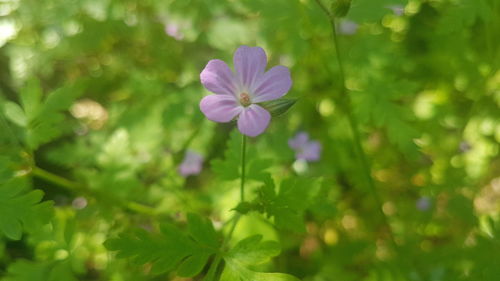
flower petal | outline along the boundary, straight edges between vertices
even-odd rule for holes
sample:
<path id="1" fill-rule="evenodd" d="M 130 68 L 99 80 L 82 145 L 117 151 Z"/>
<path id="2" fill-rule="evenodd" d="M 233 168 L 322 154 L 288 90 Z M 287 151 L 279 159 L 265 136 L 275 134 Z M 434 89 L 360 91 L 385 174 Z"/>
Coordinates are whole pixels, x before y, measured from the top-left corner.
<path id="1" fill-rule="evenodd" d="M 244 89 L 241 90 L 248 90 L 252 88 L 252 84 L 262 75 L 264 74 L 267 63 L 267 58 L 264 50 L 259 47 L 255 47 L 241 46 L 235 52 L 233 60 L 236 74 L 240 82 Z"/>
<path id="2" fill-rule="evenodd" d="M 231 70 L 227 64 L 221 60 L 215 59 L 208 62 L 206 66 L 200 74 L 200 78 L 201 82 L 207 90 L 217 94 L 235 95 L 237 86 L 237 81 Z"/>
<path id="3" fill-rule="evenodd" d="M 301 149 L 307 144 L 309 140 L 309 136 L 308 133 L 304 132 L 298 132 L 295 137 L 288 140 L 289 147 L 296 150 Z"/>
<path id="4" fill-rule="evenodd" d="M 255 104 L 253 104 L 248 107 L 244 108 L 239 117 L 238 122 L 238 130 L 245 135 L 249 136 L 254 137 L 264 132 L 267 127 L 268 127 L 271 117 L 270 113 L 266 110 L 260 106 Z"/>
<path id="5" fill-rule="evenodd" d="M 203 156 L 193 151 L 189 150 L 187 150 L 183 160 L 178 169 L 179 173 L 184 177 L 186 177 L 190 175 L 195 175 L 200 173 L 202 168 L 203 160 Z"/>
<path id="6" fill-rule="evenodd" d="M 321 149 L 321 145 L 319 142 L 315 141 L 310 141 L 312 142 L 308 142 L 296 156 L 297 159 L 302 159 L 308 161 L 317 161 L 320 159 Z"/>
<path id="7" fill-rule="evenodd" d="M 254 95 L 254 99 L 252 101 L 256 103 L 278 99 L 284 95 L 291 89 L 292 83 L 290 72 L 288 68 L 284 66 L 275 66 L 268 71 L 257 80 L 252 91 Z"/>
<path id="8" fill-rule="evenodd" d="M 200 103 L 200 109 L 208 119 L 217 122 L 222 122 L 222 123 L 230 121 L 244 109 L 236 100 L 234 96 L 226 95 L 216 95 L 210 95 L 203 98 Z"/>

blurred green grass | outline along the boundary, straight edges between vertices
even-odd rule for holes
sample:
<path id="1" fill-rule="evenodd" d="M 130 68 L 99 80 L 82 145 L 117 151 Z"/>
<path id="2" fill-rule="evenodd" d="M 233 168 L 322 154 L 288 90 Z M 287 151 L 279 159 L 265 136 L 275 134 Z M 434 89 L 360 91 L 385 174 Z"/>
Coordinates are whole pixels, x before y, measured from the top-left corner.
<path id="1" fill-rule="evenodd" d="M 234 235 L 239 241 L 251 234 L 262 234 L 267 239 L 279 240 L 284 250 L 267 268 L 292 274 L 304 280 L 443 280 L 498 281 L 500 170 L 500 69 L 500 3 L 496 0 L 354 0 L 346 19 L 357 24 L 355 32 L 340 34 L 340 46 L 346 70 L 346 82 L 374 179 L 400 251 L 392 252 L 387 229 L 375 213 L 377 206 L 366 186 L 349 129 L 339 73 L 327 19 L 313 0 L 250 0 L 234 1 L 170 0 L 166 1 L 98 0 L 2 0 L 0 4 L 0 181 L 1 185 L 13 175 L 26 177 L 28 190 L 34 188 L 45 191 L 44 200 L 55 201 L 54 215 L 49 224 L 14 241 L 0 235 L 0 281 L 46 280 L 174 280 L 175 274 L 152 277 L 146 267 L 134 266 L 108 252 L 102 244 L 107 238 L 137 225 L 150 230 L 165 220 L 184 221 L 185 212 L 203 213 L 220 226 L 229 219 L 239 197 L 235 182 L 221 180 L 211 168 L 212 160 L 222 158 L 234 124 L 216 124 L 204 119 L 197 104 L 207 92 L 199 83 L 199 73 L 210 59 L 218 58 L 231 63 L 234 50 L 243 44 L 265 48 L 270 64 L 290 67 L 294 84 L 287 97 L 299 98 L 295 106 L 285 115 L 274 119 L 265 134 L 249 143 L 255 157 L 269 162 L 269 170 L 278 182 L 290 176 L 323 178 L 323 199 L 305 212 L 305 233 L 291 233 L 274 230 L 267 219 L 255 213 L 244 218 Z M 323 145 L 321 161 L 300 168 L 286 142 L 302 129 Z M 35 95 L 29 84 L 40 80 L 40 97 L 44 105 L 58 88 L 63 94 L 50 108 L 23 126 L 22 116 L 12 103 L 25 110 L 21 92 Z M 187 147 L 205 155 L 202 174 L 184 179 L 176 171 Z M 394 14 L 389 5 L 404 5 L 403 15 Z M 35 166 L 53 175 L 32 177 Z M 32 141 L 42 127 L 53 133 Z M 418 202 L 423 198 L 430 200 L 424 209 Z M 260 184 L 249 182 L 249 191 L 258 188 Z"/>

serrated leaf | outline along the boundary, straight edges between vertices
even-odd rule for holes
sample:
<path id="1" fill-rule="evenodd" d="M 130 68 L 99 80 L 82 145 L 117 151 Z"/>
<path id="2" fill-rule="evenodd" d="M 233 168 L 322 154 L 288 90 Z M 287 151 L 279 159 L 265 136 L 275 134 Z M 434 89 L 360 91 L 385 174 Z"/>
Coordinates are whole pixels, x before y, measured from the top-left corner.
<path id="1" fill-rule="evenodd" d="M 227 180 L 232 180 L 236 179 L 240 177 L 241 148 L 241 140 L 242 136 L 235 129 L 230 135 L 224 155 L 224 159 L 216 159 L 211 162 L 211 166 L 213 171 L 220 179 Z"/>
<path id="2" fill-rule="evenodd" d="M 210 256 L 210 254 L 205 253 L 201 253 L 199 254 L 195 254 L 185 259 L 181 264 L 178 269 L 177 274 L 182 277 L 192 277 L 200 273 L 207 262 Z"/>
<path id="3" fill-rule="evenodd" d="M 39 81 L 35 79 L 29 81 L 21 91 L 21 97 L 22 112 L 17 104 L 10 103 L 6 103 L 4 110 L 6 114 L 13 123 L 26 128 L 25 137 L 25 142 L 30 148 L 35 149 L 41 145 L 46 143 L 59 136 L 65 131 L 60 128 L 64 119 L 62 111 L 67 110 L 75 98 L 81 94 L 82 88 L 78 85 L 64 87 L 56 90 L 49 94 L 45 100 L 42 100 L 42 91 Z"/>
<path id="4" fill-rule="evenodd" d="M 418 146 L 414 143 L 414 139 L 419 137 L 418 131 L 413 127 L 411 118 L 412 114 L 407 107 L 400 105 L 398 100 L 407 93 L 414 92 L 414 84 L 406 81 L 398 81 L 390 76 L 382 78 L 375 76 L 371 77 L 367 74 L 364 78 L 367 85 L 366 90 L 362 92 L 356 93 L 353 96 L 356 114 L 362 123 L 372 122 L 378 127 L 385 128 L 389 140 L 393 145 L 397 146 L 402 153 L 409 158 L 414 159 L 419 155 Z"/>
<path id="5" fill-rule="evenodd" d="M 25 190 L 26 183 L 20 179 L 12 179 L 0 185 L 0 231 L 6 236 L 11 239 L 16 240 L 20 239 L 23 231 L 36 231 L 43 225 L 49 222 L 52 212 L 52 202 L 48 201 L 40 202 L 43 196 L 43 192 L 39 190 L 30 191 L 26 193 Z"/>
<path id="6" fill-rule="evenodd" d="M 472 25 L 478 20 L 482 20 L 487 23 L 493 16 L 493 7 L 491 7 L 487 1 L 483 0 L 461 0 L 449 6 L 448 10 L 443 14 L 439 27 L 438 32 L 445 34 L 460 31 L 467 27 Z"/>
<path id="7" fill-rule="evenodd" d="M 211 162 L 211 166 L 213 171 L 220 179 L 225 180 L 234 180 L 240 178 L 241 168 L 241 162 L 242 136 L 238 130 L 233 130 L 230 135 L 224 155 L 224 159 L 216 159 Z M 246 158 L 246 162 L 249 167 L 253 164 L 250 164 L 257 158 L 257 154 L 252 146 L 247 145 Z"/>
<path id="8" fill-rule="evenodd" d="M 347 16 L 347 17 L 359 23 L 377 21 L 383 18 L 383 16 L 393 12 L 387 7 L 393 5 L 401 5 L 403 6 L 407 4 L 408 0 L 380 0 L 376 1 L 370 0 L 358 0 L 353 2 Z"/>
<path id="9" fill-rule="evenodd" d="M 345 16 L 348 12 L 350 8 L 351 4 L 351 0 L 334 0 L 331 5 L 330 8 L 331 13 L 337 18 L 340 18 Z"/>
<path id="10" fill-rule="evenodd" d="M 188 230 L 192 238 L 199 243 L 202 244 L 208 245 L 214 248 L 217 248 L 219 243 L 217 239 L 217 235 L 210 220 L 202 218 L 201 216 L 192 213 L 188 213 L 187 217 L 188 223 Z"/>
<path id="11" fill-rule="evenodd" d="M 197 215 L 191 214 L 188 217 L 188 227 L 189 235 L 185 233 L 175 226 L 168 224 L 164 224 L 160 226 L 161 233 L 151 233 L 141 229 L 129 233 L 125 233 L 116 238 L 108 239 L 105 243 L 105 247 L 112 251 L 117 251 L 117 258 L 129 258 L 137 264 L 141 265 L 147 263 L 153 263 L 152 273 L 161 273 L 173 270 L 182 261 L 184 261 L 179 268 L 179 275 L 186 276 L 193 276 L 199 273 L 206 263 L 209 257 L 217 252 L 219 246 L 215 237 L 215 231 L 211 223 Z M 200 237 L 206 235 L 209 237 Z"/>
<path id="12" fill-rule="evenodd" d="M 25 86 L 21 89 L 20 94 L 21 103 L 24 110 L 28 119 L 34 119 L 38 112 L 41 104 L 42 94 L 42 89 L 39 80 L 35 79 L 31 79 L 27 81 Z"/>
<path id="13" fill-rule="evenodd" d="M 278 243 L 274 241 L 261 241 L 263 236 L 258 235 L 247 238 L 239 242 L 224 256 L 225 264 L 226 264 L 220 279 L 222 281 L 245 281 L 264 280 L 291 281 L 296 281 L 297 279 L 291 275 L 280 273 L 265 273 L 253 271 L 248 267 L 268 262 L 272 257 L 277 256 L 280 252 L 280 248 Z"/>
<path id="14" fill-rule="evenodd" d="M 33 262 L 24 260 L 20 260 L 11 264 L 8 269 L 6 278 L 1 281 L 71 281 L 78 281 L 72 271 L 70 263 L 66 261 L 44 262 Z"/>
<path id="15" fill-rule="evenodd" d="M 6 101 L 3 108 L 6 117 L 12 122 L 17 125 L 21 127 L 26 127 L 27 123 L 27 119 L 22 109 L 18 104 L 8 101 Z"/>
<path id="16" fill-rule="evenodd" d="M 267 241 L 261 242 L 263 236 L 259 235 L 255 235 L 240 241 L 227 255 L 228 258 L 238 260 L 238 262 L 244 265 L 255 265 L 263 263 L 268 262 L 270 258 L 279 255 L 280 251 L 280 247 L 278 243 L 274 241 Z"/>
<path id="17" fill-rule="evenodd" d="M 282 182 L 278 193 L 276 193 L 274 183 L 270 182 L 260 189 L 258 200 L 264 211 L 269 217 L 274 217 L 275 224 L 278 228 L 290 230 L 298 232 L 303 232 L 305 229 L 303 218 L 304 211 L 312 204 L 314 196 L 319 192 L 320 182 L 319 180 L 315 180 L 301 178 L 297 179 L 287 179 Z"/>

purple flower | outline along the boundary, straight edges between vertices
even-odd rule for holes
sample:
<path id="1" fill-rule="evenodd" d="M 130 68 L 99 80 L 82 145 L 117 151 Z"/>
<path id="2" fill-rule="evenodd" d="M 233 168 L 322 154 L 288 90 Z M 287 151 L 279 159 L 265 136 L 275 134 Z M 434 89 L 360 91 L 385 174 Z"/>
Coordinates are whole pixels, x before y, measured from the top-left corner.
<path id="1" fill-rule="evenodd" d="M 194 151 L 188 150 L 187 150 L 183 160 L 179 167 L 179 173 L 184 177 L 186 177 L 192 175 L 196 175 L 200 173 L 202 168 L 203 158 L 204 157 Z"/>
<path id="2" fill-rule="evenodd" d="M 426 211 L 431 207 L 432 203 L 430 198 L 424 196 L 424 197 L 419 198 L 416 203 L 416 207 L 421 211 Z"/>
<path id="3" fill-rule="evenodd" d="M 168 36 L 172 37 L 178 41 L 183 39 L 184 37 L 184 36 L 183 32 L 182 32 L 179 24 L 171 22 L 172 23 L 166 23 L 165 26 L 165 32 Z"/>
<path id="4" fill-rule="evenodd" d="M 390 5 L 385 7 L 393 11 L 393 13 L 397 16 L 402 16 L 404 13 L 404 6 L 400 5 Z"/>
<path id="5" fill-rule="evenodd" d="M 298 132 L 296 136 L 288 141 L 289 147 L 295 150 L 295 156 L 297 160 L 314 161 L 318 161 L 320 158 L 321 148 L 321 144 L 317 141 L 313 141 L 309 140 L 309 135 L 305 132 Z"/>
<path id="6" fill-rule="evenodd" d="M 358 28 L 358 24 L 352 21 L 347 20 L 343 20 L 339 23 L 338 28 L 339 26 L 339 33 L 345 35 L 352 35 L 356 33 Z"/>
<path id="7" fill-rule="evenodd" d="M 240 132 L 245 135 L 254 137 L 264 132 L 270 122 L 271 116 L 269 112 L 257 103 L 278 99 L 288 92 L 292 84 L 289 69 L 284 66 L 274 66 L 266 72 L 267 58 L 263 48 L 257 47 L 240 46 L 236 51 L 233 60 L 235 70 L 234 74 L 225 62 L 217 59 L 210 60 L 199 76 L 205 88 L 215 94 L 204 97 L 200 103 L 200 109 L 208 119 L 216 122 L 225 123 L 237 118 L 237 125 Z"/>

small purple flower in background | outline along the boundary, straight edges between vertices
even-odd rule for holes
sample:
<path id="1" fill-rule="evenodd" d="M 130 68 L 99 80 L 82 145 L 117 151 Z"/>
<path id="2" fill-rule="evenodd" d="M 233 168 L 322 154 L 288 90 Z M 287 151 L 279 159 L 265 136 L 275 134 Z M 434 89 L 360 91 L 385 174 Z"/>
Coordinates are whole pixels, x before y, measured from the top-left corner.
<path id="1" fill-rule="evenodd" d="M 270 113 L 257 103 L 279 99 L 288 92 L 292 84 L 289 68 L 282 66 L 274 66 L 266 72 L 267 57 L 263 49 L 259 47 L 240 46 L 236 51 L 233 58 L 235 71 L 234 74 L 226 63 L 218 59 L 210 60 L 199 76 L 205 88 L 215 94 L 204 97 L 200 103 L 200 109 L 209 120 L 221 123 L 229 122 L 236 118 L 239 131 L 245 135 L 254 137 L 263 133 L 268 126 L 271 118 Z"/>
<path id="2" fill-rule="evenodd" d="M 462 141 L 461 143 L 460 141 L 459 148 L 460 152 L 465 153 L 471 150 L 472 148 L 471 144 L 470 143 L 466 141 Z"/>
<path id="3" fill-rule="evenodd" d="M 352 21 L 348 20 L 343 20 L 339 23 L 338 27 L 339 29 L 339 33 L 345 35 L 351 35 L 355 34 L 358 28 L 358 24 Z"/>
<path id="4" fill-rule="evenodd" d="M 183 160 L 179 167 L 179 172 L 183 177 L 187 177 L 191 175 L 196 175 L 200 173 L 202 168 L 203 158 L 203 156 L 193 151 L 189 150 L 186 151 L 186 152 Z"/>
<path id="5" fill-rule="evenodd" d="M 314 161 L 318 161 L 320 158 L 321 148 L 321 144 L 317 141 L 313 141 L 309 140 L 309 135 L 305 132 L 298 132 L 296 136 L 288 141 L 289 147 L 295 150 L 295 156 L 297 160 L 303 160 L 311 162 Z"/>
<path id="6" fill-rule="evenodd" d="M 397 16 L 402 16 L 404 13 L 404 6 L 400 5 L 390 5 L 385 7 L 393 11 L 393 13 Z"/>
<path id="7" fill-rule="evenodd" d="M 181 41 L 184 37 L 184 33 L 181 30 L 181 28 L 179 24 L 171 22 L 167 22 L 164 29 L 166 34 L 171 37 L 179 41 L 180 39 Z"/>
<path id="8" fill-rule="evenodd" d="M 421 211 L 425 211 L 429 210 L 432 204 L 431 199 L 428 197 L 424 197 L 426 196 L 419 198 L 416 203 L 416 207 Z"/>

